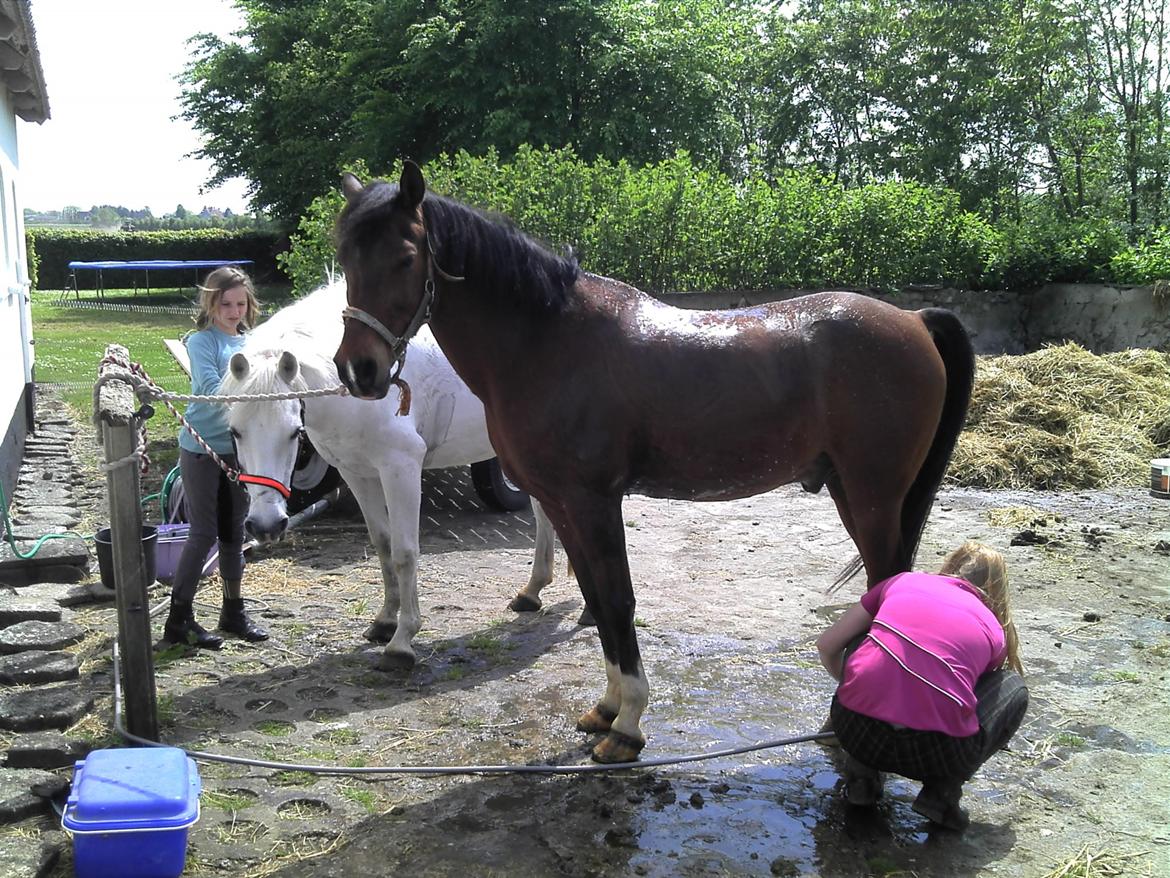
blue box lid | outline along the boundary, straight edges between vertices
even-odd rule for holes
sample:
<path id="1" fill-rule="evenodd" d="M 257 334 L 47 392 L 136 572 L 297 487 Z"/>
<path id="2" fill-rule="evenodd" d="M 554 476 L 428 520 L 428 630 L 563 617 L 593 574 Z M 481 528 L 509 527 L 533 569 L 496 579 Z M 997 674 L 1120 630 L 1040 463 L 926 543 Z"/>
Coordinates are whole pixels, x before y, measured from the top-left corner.
<path id="1" fill-rule="evenodd" d="M 72 787 L 62 819 L 63 826 L 69 831 L 90 832 L 136 829 L 178 828 L 191 825 L 198 818 L 198 798 L 202 787 L 196 765 L 181 749 L 170 747 L 146 747 L 98 750 L 75 764 Z"/>

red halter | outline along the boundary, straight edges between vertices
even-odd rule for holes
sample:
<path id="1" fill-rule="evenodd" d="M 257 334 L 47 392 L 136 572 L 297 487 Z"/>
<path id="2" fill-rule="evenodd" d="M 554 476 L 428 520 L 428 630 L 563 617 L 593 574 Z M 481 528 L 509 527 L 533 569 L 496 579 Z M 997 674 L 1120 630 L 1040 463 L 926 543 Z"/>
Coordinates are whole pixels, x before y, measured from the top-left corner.
<path id="1" fill-rule="evenodd" d="M 236 478 L 240 483 L 253 484 L 274 489 L 279 493 L 287 500 L 291 497 L 291 489 L 283 483 L 275 479 L 263 476 L 240 472 Z"/>

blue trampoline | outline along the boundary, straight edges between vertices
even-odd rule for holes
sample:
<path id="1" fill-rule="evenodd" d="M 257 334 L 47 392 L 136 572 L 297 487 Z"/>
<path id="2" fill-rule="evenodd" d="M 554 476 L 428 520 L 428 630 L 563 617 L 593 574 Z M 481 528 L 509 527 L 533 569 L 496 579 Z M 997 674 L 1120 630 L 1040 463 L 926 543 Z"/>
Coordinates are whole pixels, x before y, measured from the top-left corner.
<path id="1" fill-rule="evenodd" d="M 70 271 L 69 281 L 76 298 L 80 298 L 77 282 L 77 272 L 88 270 L 96 272 L 96 283 L 95 290 L 99 299 L 103 297 L 104 287 L 104 271 L 140 271 L 144 273 L 146 293 L 150 293 L 150 271 L 169 270 L 191 270 L 196 273 L 195 283 L 199 282 L 198 274 L 203 270 L 229 265 L 247 266 L 253 264 L 253 260 L 245 259 L 236 259 L 218 260 L 153 260 L 119 261 L 114 260 L 98 261 L 71 261 L 67 264 Z M 136 279 L 134 287 L 136 294 L 138 289 Z"/>

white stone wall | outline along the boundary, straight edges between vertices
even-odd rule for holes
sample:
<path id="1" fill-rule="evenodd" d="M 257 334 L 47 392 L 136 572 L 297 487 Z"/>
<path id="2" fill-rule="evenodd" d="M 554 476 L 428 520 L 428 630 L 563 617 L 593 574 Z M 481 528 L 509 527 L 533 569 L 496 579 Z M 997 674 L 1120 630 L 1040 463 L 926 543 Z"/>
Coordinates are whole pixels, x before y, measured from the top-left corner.
<path id="1" fill-rule="evenodd" d="M 912 288 L 894 294 L 878 296 L 904 308 L 943 307 L 954 311 L 966 325 L 978 354 L 1017 354 L 1039 349 L 1045 344 L 1073 341 L 1094 352 L 1103 353 L 1134 348 L 1170 350 L 1170 294 L 1157 300 L 1149 286 L 1121 287 L 1084 284 L 1051 284 L 1033 292 L 971 291 L 942 288 Z M 794 298 L 809 291 L 762 291 L 671 294 L 659 296 L 665 302 L 688 308 L 726 308 Z"/>

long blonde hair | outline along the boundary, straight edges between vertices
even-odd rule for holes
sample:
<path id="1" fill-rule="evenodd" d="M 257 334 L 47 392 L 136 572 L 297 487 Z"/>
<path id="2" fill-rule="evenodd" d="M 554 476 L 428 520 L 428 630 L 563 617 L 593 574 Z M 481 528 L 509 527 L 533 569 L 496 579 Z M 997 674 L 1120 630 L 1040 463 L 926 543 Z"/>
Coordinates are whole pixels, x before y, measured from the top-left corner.
<path id="1" fill-rule="evenodd" d="M 967 541 L 945 558 L 939 573 L 961 578 L 974 586 L 982 592 L 984 602 L 997 618 L 1004 630 L 1006 649 L 1006 664 L 1023 675 L 1023 668 L 1019 656 L 1019 644 L 1017 630 L 1012 618 L 1005 560 L 1000 553 L 975 541 Z"/>
<path id="2" fill-rule="evenodd" d="M 246 272 L 236 266 L 222 266 L 209 273 L 200 287 L 199 311 L 193 319 L 198 330 L 204 330 L 213 323 L 213 315 L 224 292 L 239 286 L 244 286 L 247 296 L 247 305 L 245 313 L 239 324 L 241 330 L 251 329 L 255 324 L 259 316 L 259 306 L 252 280 Z"/>

